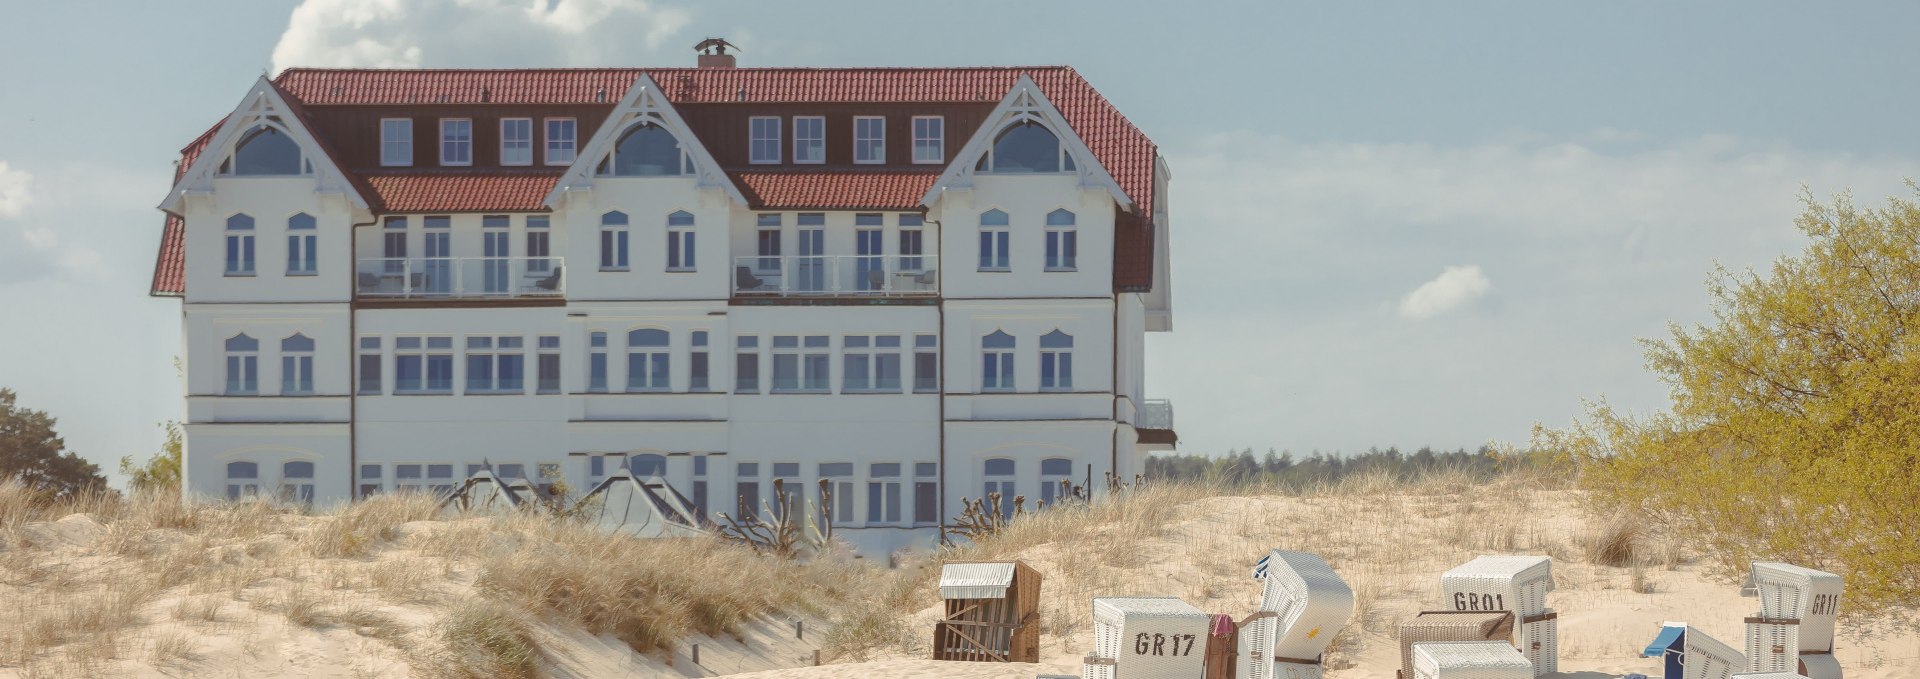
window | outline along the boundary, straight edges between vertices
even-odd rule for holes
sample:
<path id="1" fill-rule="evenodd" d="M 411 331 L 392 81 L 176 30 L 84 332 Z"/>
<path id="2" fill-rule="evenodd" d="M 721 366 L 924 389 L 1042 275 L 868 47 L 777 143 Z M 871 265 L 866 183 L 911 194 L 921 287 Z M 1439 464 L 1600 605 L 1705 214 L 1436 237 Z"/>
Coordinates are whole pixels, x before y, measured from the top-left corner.
<path id="1" fill-rule="evenodd" d="M 508 166 L 523 166 L 532 164 L 533 144 L 532 118 L 503 118 L 501 122 L 501 139 L 500 164 Z"/>
<path id="2" fill-rule="evenodd" d="M 1043 125 L 1027 120 L 1010 126 L 1001 132 L 987 155 L 982 157 L 976 167 L 976 171 L 987 171 L 997 173 L 1047 173 L 1076 170 L 1071 156 L 1053 132 Z"/>
<path id="3" fill-rule="evenodd" d="M 360 481 L 359 490 L 359 497 L 364 498 L 379 494 L 383 487 L 383 466 L 379 464 L 361 464 L 359 474 Z"/>
<path id="4" fill-rule="evenodd" d="M 229 276 L 252 276 L 255 272 L 255 242 L 253 218 L 245 214 L 235 214 L 226 220 L 226 259 L 225 274 Z"/>
<path id="5" fill-rule="evenodd" d="M 613 151 L 601 165 L 600 173 L 618 177 L 673 176 L 692 173 L 690 167 L 683 167 L 689 163 L 673 134 L 664 128 L 648 123 L 641 123 L 628 129 L 620 138 Z"/>
<path id="6" fill-rule="evenodd" d="M 825 160 L 825 117 L 794 117 L 794 163 L 799 164 L 823 164 Z"/>
<path id="7" fill-rule="evenodd" d="M 359 339 L 358 394 L 378 395 L 383 393 L 382 376 L 382 341 L 380 337 L 363 337 Z"/>
<path id="8" fill-rule="evenodd" d="M 236 176 L 292 176 L 305 174 L 306 167 L 299 145 L 282 129 L 269 125 L 260 125 L 246 132 L 236 146 L 232 157 L 228 163 L 223 165 L 221 173 Z"/>
<path id="9" fill-rule="evenodd" d="M 877 291 L 886 289 L 887 279 L 883 242 L 883 214 L 855 214 L 855 235 L 856 256 L 854 260 L 854 288 L 861 291 Z"/>
<path id="10" fill-rule="evenodd" d="M 784 392 L 828 392 L 830 388 L 828 373 L 830 362 L 828 336 L 775 336 L 773 340 L 773 391 L 777 393 Z"/>
<path id="11" fill-rule="evenodd" d="M 607 333 L 602 331 L 590 332 L 589 343 L 589 367 L 588 390 L 594 392 L 605 392 L 608 388 L 608 381 L 607 350 L 608 342 Z"/>
<path id="12" fill-rule="evenodd" d="M 757 336 L 749 335 L 736 336 L 736 366 L 734 372 L 735 380 L 734 393 L 743 394 L 756 394 L 760 393 L 759 380 L 759 357 Z"/>
<path id="13" fill-rule="evenodd" d="M 980 215 L 979 255 L 979 271 L 1010 271 L 1008 252 L 1010 235 L 1008 213 L 998 209 L 991 209 Z"/>
<path id="14" fill-rule="evenodd" d="M 758 463 L 745 462 L 737 464 L 736 475 L 736 499 L 734 517 L 744 524 L 754 522 L 759 512 L 761 503 L 759 489 Z"/>
<path id="15" fill-rule="evenodd" d="M 282 479 L 279 491 L 279 496 L 282 502 L 296 503 L 311 506 L 314 496 L 314 463 L 307 461 L 290 461 L 283 463 Z"/>
<path id="16" fill-rule="evenodd" d="M 537 393 L 546 394 L 559 393 L 561 388 L 561 365 L 560 338 L 556 336 L 540 336 L 537 341 Z"/>
<path id="17" fill-rule="evenodd" d="M 617 470 L 626 468 L 626 456 L 622 453 L 612 455 L 590 455 L 590 480 L 596 484 L 604 478 L 609 467 Z"/>
<path id="18" fill-rule="evenodd" d="M 427 469 L 427 481 L 432 491 L 437 495 L 445 495 L 451 493 L 453 480 L 453 464 L 428 464 Z"/>
<path id="19" fill-rule="evenodd" d="M 901 337 L 894 335 L 868 336 L 850 335 L 843 338 L 843 391 L 899 393 L 901 385 Z"/>
<path id="20" fill-rule="evenodd" d="M 919 393 L 938 392 L 939 386 L 938 339 L 936 335 L 928 334 L 915 335 L 914 372 L 914 391 Z"/>
<path id="21" fill-rule="evenodd" d="M 898 524 L 901 520 L 901 465 L 897 463 L 871 463 L 869 474 L 866 521 L 870 524 Z"/>
<path id="22" fill-rule="evenodd" d="M 411 166 L 413 162 L 413 128 L 411 119 L 381 119 L 381 166 Z"/>
<path id="23" fill-rule="evenodd" d="M 656 392 L 669 390 L 669 336 L 667 331 L 655 329 L 638 329 L 628 333 L 627 375 L 626 390 L 630 392 Z"/>
<path id="24" fill-rule="evenodd" d="M 612 211 L 602 215 L 600 237 L 600 268 L 604 271 L 623 271 L 629 268 L 628 252 L 629 218 L 624 212 Z"/>
<path id="25" fill-rule="evenodd" d="M 487 336 L 472 336 L 467 338 L 466 363 L 466 393 L 502 393 L 511 394 L 524 393 L 524 367 L 523 338 L 516 336 L 491 337 Z"/>
<path id="26" fill-rule="evenodd" d="M 693 458 L 693 474 L 691 508 L 699 521 L 708 521 L 707 513 L 708 501 L 708 456 L 703 454 L 695 454 Z"/>
<path id="27" fill-rule="evenodd" d="M 452 392 L 453 366 L 452 337 L 399 337 L 395 343 L 395 393 L 448 393 Z"/>
<path id="28" fill-rule="evenodd" d="M 424 489 L 423 480 L 423 466 L 418 464 L 402 464 L 395 466 L 396 491 L 419 491 Z"/>
<path id="29" fill-rule="evenodd" d="M 421 273 L 424 279 L 415 285 L 416 290 L 439 294 L 451 293 L 455 272 L 451 255 L 451 216 L 425 216 L 423 220 L 423 261 L 418 262 L 416 273 Z"/>
<path id="30" fill-rule="evenodd" d="M 313 365 L 315 342 L 302 334 L 297 333 L 282 340 L 281 345 L 282 369 L 282 395 L 308 395 L 313 393 Z"/>
<path id="31" fill-rule="evenodd" d="M 576 120 L 572 118 L 548 118 L 544 121 L 546 129 L 546 141 L 545 164 L 550 165 L 567 165 L 573 163 L 576 157 Z"/>
<path id="32" fill-rule="evenodd" d="M 915 214 L 900 214 L 898 220 L 900 229 L 898 234 L 899 270 L 903 272 L 919 272 L 923 270 L 924 243 L 922 230 L 923 218 Z"/>
<path id="33" fill-rule="evenodd" d="M 881 164 L 885 162 L 885 117 L 855 116 L 854 121 L 854 163 L 859 164 Z"/>
<path id="34" fill-rule="evenodd" d="M 470 119 L 441 119 L 441 145 L 440 164 L 448 166 L 466 166 L 472 164 L 472 123 Z"/>
<path id="35" fill-rule="evenodd" d="M 408 248 L 407 217 L 389 216 L 384 219 L 383 240 L 383 265 L 384 273 L 397 276 L 403 274 L 406 268 L 406 260 Z"/>
<path id="36" fill-rule="evenodd" d="M 781 119 L 777 117 L 751 117 L 749 121 L 750 133 L 750 164 L 776 164 L 781 162 Z"/>
<path id="37" fill-rule="evenodd" d="M 780 488 L 780 498 L 772 498 L 777 501 L 773 507 L 776 517 L 780 516 L 781 510 L 778 501 L 784 499 L 787 505 L 796 510 L 804 510 L 804 487 L 798 478 L 800 465 L 796 463 L 776 463 L 772 465 L 774 479 L 782 481 Z"/>
<path id="38" fill-rule="evenodd" d="M 832 521 L 850 523 L 854 521 L 855 485 L 853 478 L 853 463 L 838 462 L 834 463 L 819 463 L 818 468 L 818 477 L 828 482 L 823 490 L 830 493 L 831 497 L 820 497 L 819 508 L 824 513 L 830 513 Z"/>
<path id="39" fill-rule="evenodd" d="M 633 456 L 629 459 L 629 468 L 635 478 L 656 477 L 666 476 L 666 460 L 664 456 L 653 454 L 641 454 Z"/>
<path id="40" fill-rule="evenodd" d="M 1048 271 L 1073 271 L 1076 267 L 1077 238 L 1074 213 L 1064 209 L 1056 209 L 1046 216 L 1046 241 L 1045 266 Z"/>
<path id="41" fill-rule="evenodd" d="M 1002 458 L 985 459 L 983 472 L 984 486 L 982 498 L 983 502 L 992 503 L 997 492 L 999 508 L 1003 518 L 1011 518 L 1014 499 L 1017 494 L 1015 479 L 1015 463 L 1012 459 Z"/>
<path id="42" fill-rule="evenodd" d="M 757 218 L 757 252 L 759 256 L 754 269 L 759 273 L 778 273 L 781 268 L 781 232 L 782 220 L 780 214 L 759 214 Z"/>
<path id="43" fill-rule="evenodd" d="M 426 366 L 426 390 L 441 393 L 451 393 L 453 386 L 453 369 L 454 365 L 453 348 L 453 341 L 451 337 L 428 337 L 427 341 Z"/>
<path id="44" fill-rule="evenodd" d="M 1059 499 L 1065 496 L 1062 488 L 1063 482 L 1070 482 L 1072 471 L 1072 460 L 1064 458 L 1046 458 L 1041 461 L 1041 473 L 1040 500 L 1047 506 L 1054 506 Z"/>
<path id="45" fill-rule="evenodd" d="M 706 331 L 693 331 L 690 338 L 689 391 L 705 392 L 709 390 L 710 386 L 709 374 L 710 370 L 708 347 L 710 334 Z"/>
<path id="46" fill-rule="evenodd" d="M 944 164 L 944 118 L 939 116 L 917 116 L 912 119 L 913 131 L 913 163 L 918 164 Z"/>
<path id="47" fill-rule="evenodd" d="M 669 214 L 667 220 L 667 248 L 668 254 L 667 271 L 695 271 L 695 233 L 693 229 L 695 222 L 694 214 L 681 210 Z"/>
<path id="48" fill-rule="evenodd" d="M 526 479 L 525 465 L 513 463 L 498 464 L 496 476 L 501 479 Z"/>
<path id="49" fill-rule="evenodd" d="M 527 272 L 531 274 L 535 273 L 544 274 L 551 271 L 553 264 L 550 258 L 550 215 L 530 215 L 525 218 L 525 255 L 527 259 Z"/>
<path id="50" fill-rule="evenodd" d="M 254 498 L 258 496 L 258 464 L 251 462 L 238 461 L 226 463 L 226 495 L 228 500 L 235 501 Z"/>
<path id="51" fill-rule="evenodd" d="M 224 345 L 226 364 L 226 395 L 252 395 L 257 393 L 258 341 L 242 333 L 226 340 Z"/>
<path id="52" fill-rule="evenodd" d="M 1054 330 L 1040 338 L 1041 390 L 1068 391 L 1072 390 L 1072 357 L 1073 337 L 1058 330 Z"/>
<path id="53" fill-rule="evenodd" d="M 315 275 L 317 271 L 317 251 L 316 221 L 311 215 L 300 213 L 288 219 L 287 275 Z"/>
<path id="54" fill-rule="evenodd" d="M 983 337 L 982 344 L 982 360 L 983 378 L 981 387 L 983 391 L 1012 391 L 1014 387 L 1014 359 L 1015 339 L 1001 330 Z"/>
<path id="55" fill-rule="evenodd" d="M 914 523 L 921 525 L 934 524 L 939 523 L 938 468 L 936 463 L 921 462 L 914 465 Z"/>

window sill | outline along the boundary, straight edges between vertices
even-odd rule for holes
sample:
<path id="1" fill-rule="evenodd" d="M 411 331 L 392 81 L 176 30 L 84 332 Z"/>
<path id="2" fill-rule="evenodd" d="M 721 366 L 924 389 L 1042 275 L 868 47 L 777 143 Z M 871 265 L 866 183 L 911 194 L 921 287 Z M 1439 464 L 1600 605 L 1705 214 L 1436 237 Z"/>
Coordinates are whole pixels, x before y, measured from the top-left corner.
<path id="1" fill-rule="evenodd" d="M 977 269 L 977 272 L 984 273 L 1011 273 L 1012 269 L 1009 267 L 985 267 Z"/>
<path id="2" fill-rule="evenodd" d="M 232 271 L 223 273 L 225 277 L 256 277 L 256 273 L 252 272 L 230 272 Z"/>
<path id="3" fill-rule="evenodd" d="M 311 391 L 287 391 L 283 390 L 279 395 L 282 397 L 310 397 L 315 395 L 315 392 Z"/>
<path id="4" fill-rule="evenodd" d="M 506 390 L 476 390 L 470 389 L 463 392 L 464 396 L 477 396 L 481 397 L 488 396 L 525 396 L 526 392 L 523 390 L 518 391 Z"/>
<path id="5" fill-rule="evenodd" d="M 685 267 L 681 267 L 679 268 L 669 268 L 665 269 L 665 273 L 696 273 L 698 269 Z"/>
<path id="6" fill-rule="evenodd" d="M 914 159 L 911 164 L 918 165 L 942 165 L 946 164 L 945 159 Z"/>
<path id="7" fill-rule="evenodd" d="M 1077 268 L 1071 267 L 1048 267 L 1044 269 L 1047 272 L 1077 272 Z"/>
<path id="8" fill-rule="evenodd" d="M 898 389 L 887 389 L 883 388 L 869 389 L 857 389 L 843 388 L 842 393 L 852 395 L 897 395 L 903 393 Z"/>
<path id="9" fill-rule="evenodd" d="M 758 165 L 763 166 L 778 165 L 782 163 L 782 159 L 756 159 L 750 160 L 750 165 Z"/>
<path id="10" fill-rule="evenodd" d="M 816 395 L 833 393 L 831 389 L 773 389 L 770 393 L 778 395 L 783 394 L 798 394 L 805 395 L 809 394 Z"/>
<path id="11" fill-rule="evenodd" d="M 428 390 L 402 391 L 396 390 L 392 395 L 399 396 L 442 396 L 453 395 L 453 391 L 449 390 Z"/>
<path id="12" fill-rule="evenodd" d="M 628 394 L 666 394 L 675 393 L 668 389 L 635 388 L 630 387 L 621 393 Z"/>
<path id="13" fill-rule="evenodd" d="M 259 396 L 258 391 L 229 391 L 221 394 L 221 396 L 236 397 L 250 397 Z"/>
<path id="14" fill-rule="evenodd" d="M 886 165 L 884 159 L 870 160 L 859 160 L 857 158 L 854 162 L 855 165 Z"/>
<path id="15" fill-rule="evenodd" d="M 317 271 L 288 271 L 285 275 L 289 277 L 311 277 L 319 275 Z"/>
<path id="16" fill-rule="evenodd" d="M 602 267 L 598 270 L 601 272 L 630 272 L 632 269 L 623 267 L 622 268 Z"/>

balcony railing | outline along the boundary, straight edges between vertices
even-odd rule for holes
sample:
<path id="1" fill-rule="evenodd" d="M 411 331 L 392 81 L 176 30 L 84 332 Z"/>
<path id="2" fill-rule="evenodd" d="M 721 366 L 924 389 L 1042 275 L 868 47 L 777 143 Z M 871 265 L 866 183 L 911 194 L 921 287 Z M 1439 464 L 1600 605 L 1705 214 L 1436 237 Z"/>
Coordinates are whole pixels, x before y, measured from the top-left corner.
<path id="1" fill-rule="evenodd" d="M 828 255 L 824 256 L 776 256 L 735 258 L 733 291 L 736 295 L 813 296 L 931 296 L 938 290 L 938 257 L 929 255 Z"/>
<path id="2" fill-rule="evenodd" d="M 368 258 L 359 260 L 356 278 L 356 294 L 363 297 L 430 298 L 485 298 L 552 297 L 565 295 L 564 259 L 557 257 L 481 257 L 477 258 Z"/>
<path id="3" fill-rule="evenodd" d="M 1166 399 L 1143 399 L 1136 413 L 1134 426 L 1138 429 L 1151 429 L 1174 430 L 1174 419 L 1173 408 L 1170 401 Z"/>

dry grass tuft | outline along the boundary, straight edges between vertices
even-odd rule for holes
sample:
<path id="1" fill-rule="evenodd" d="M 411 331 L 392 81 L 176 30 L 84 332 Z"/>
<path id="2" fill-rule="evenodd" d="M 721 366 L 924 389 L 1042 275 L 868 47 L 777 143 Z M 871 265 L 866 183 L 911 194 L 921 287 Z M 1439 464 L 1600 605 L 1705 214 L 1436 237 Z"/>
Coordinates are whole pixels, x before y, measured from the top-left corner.
<path id="1" fill-rule="evenodd" d="M 436 625 L 438 639 L 443 646 L 441 661 L 426 669 L 432 676 L 465 679 L 518 679 L 536 676 L 540 652 L 528 622 L 522 612 L 489 599 L 468 599 L 458 605 Z"/>
<path id="2" fill-rule="evenodd" d="M 1600 565 L 1616 567 L 1639 566 L 1643 564 L 1642 547 L 1645 522 L 1629 515 L 1621 514 L 1613 517 L 1595 530 L 1584 533 L 1580 539 L 1580 546 L 1587 561 Z"/>

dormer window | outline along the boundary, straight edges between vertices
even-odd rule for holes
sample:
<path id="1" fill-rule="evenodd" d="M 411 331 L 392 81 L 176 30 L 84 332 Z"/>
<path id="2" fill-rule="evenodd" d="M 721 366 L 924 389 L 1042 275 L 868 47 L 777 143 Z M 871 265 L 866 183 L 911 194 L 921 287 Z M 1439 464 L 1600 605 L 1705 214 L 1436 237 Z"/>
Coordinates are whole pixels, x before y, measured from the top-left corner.
<path id="1" fill-rule="evenodd" d="M 975 171 L 999 173 L 1051 173 L 1076 170 L 1075 163 L 1055 134 L 1045 126 L 1029 120 L 1012 125 L 1001 132 L 990 151 L 981 158 Z"/>
<path id="2" fill-rule="evenodd" d="M 310 172 L 310 165 L 304 161 L 300 147 L 283 129 L 270 125 L 259 125 L 246 132 L 235 146 L 233 154 L 220 168 L 220 174 L 238 176 L 297 176 Z"/>
<path id="3" fill-rule="evenodd" d="M 501 120 L 501 137 L 500 164 L 504 166 L 526 166 L 532 164 L 533 152 L 532 118 L 506 118 Z"/>
<path id="4" fill-rule="evenodd" d="M 546 118 L 545 122 L 546 132 L 546 144 L 545 163 L 549 165 L 570 165 L 576 159 L 576 118 Z"/>
<path id="5" fill-rule="evenodd" d="M 468 119 L 441 119 L 441 145 L 440 164 L 444 166 L 468 166 L 472 164 L 472 121 Z"/>
<path id="6" fill-rule="evenodd" d="M 793 119 L 794 123 L 794 164 L 825 164 L 825 118 L 817 116 L 798 116 Z"/>
<path id="7" fill-rule="evenodd" d="M 599 174 L 621 177 L 667 176 L 692 174 L 691 160 L 682 149 L 673 134 L 664 128 L 650 123 L 641 123 L 629 129 L 619 140 L 614 150 L 600 165 Z"/>
<path id="8" fill-rule="evenodd" d="M 854 163 L 859 164 L 881 164 L 885 162 L 885 117 L 855 116 L 854 121 Z"/>
<path id="9" fill-rule="evenodd" d="M 756 117 L 749 118 L 750 156 L 750 164 L 777 164 L 781 162 L 781 117 Z"/>
<path id="10" fill-rule="evenodd" d="M 944 164 L 944 118 L 940 116 L 917 116 L 912 119 L 913 145 L 913 163 L 918 164 Z"/>
<path id="11" fill-rule="evenodd" d="M 386 166 L 411 166 L 413 162 L 413 131 L 411 118 L 381 119 L 381 165 Z"/>

